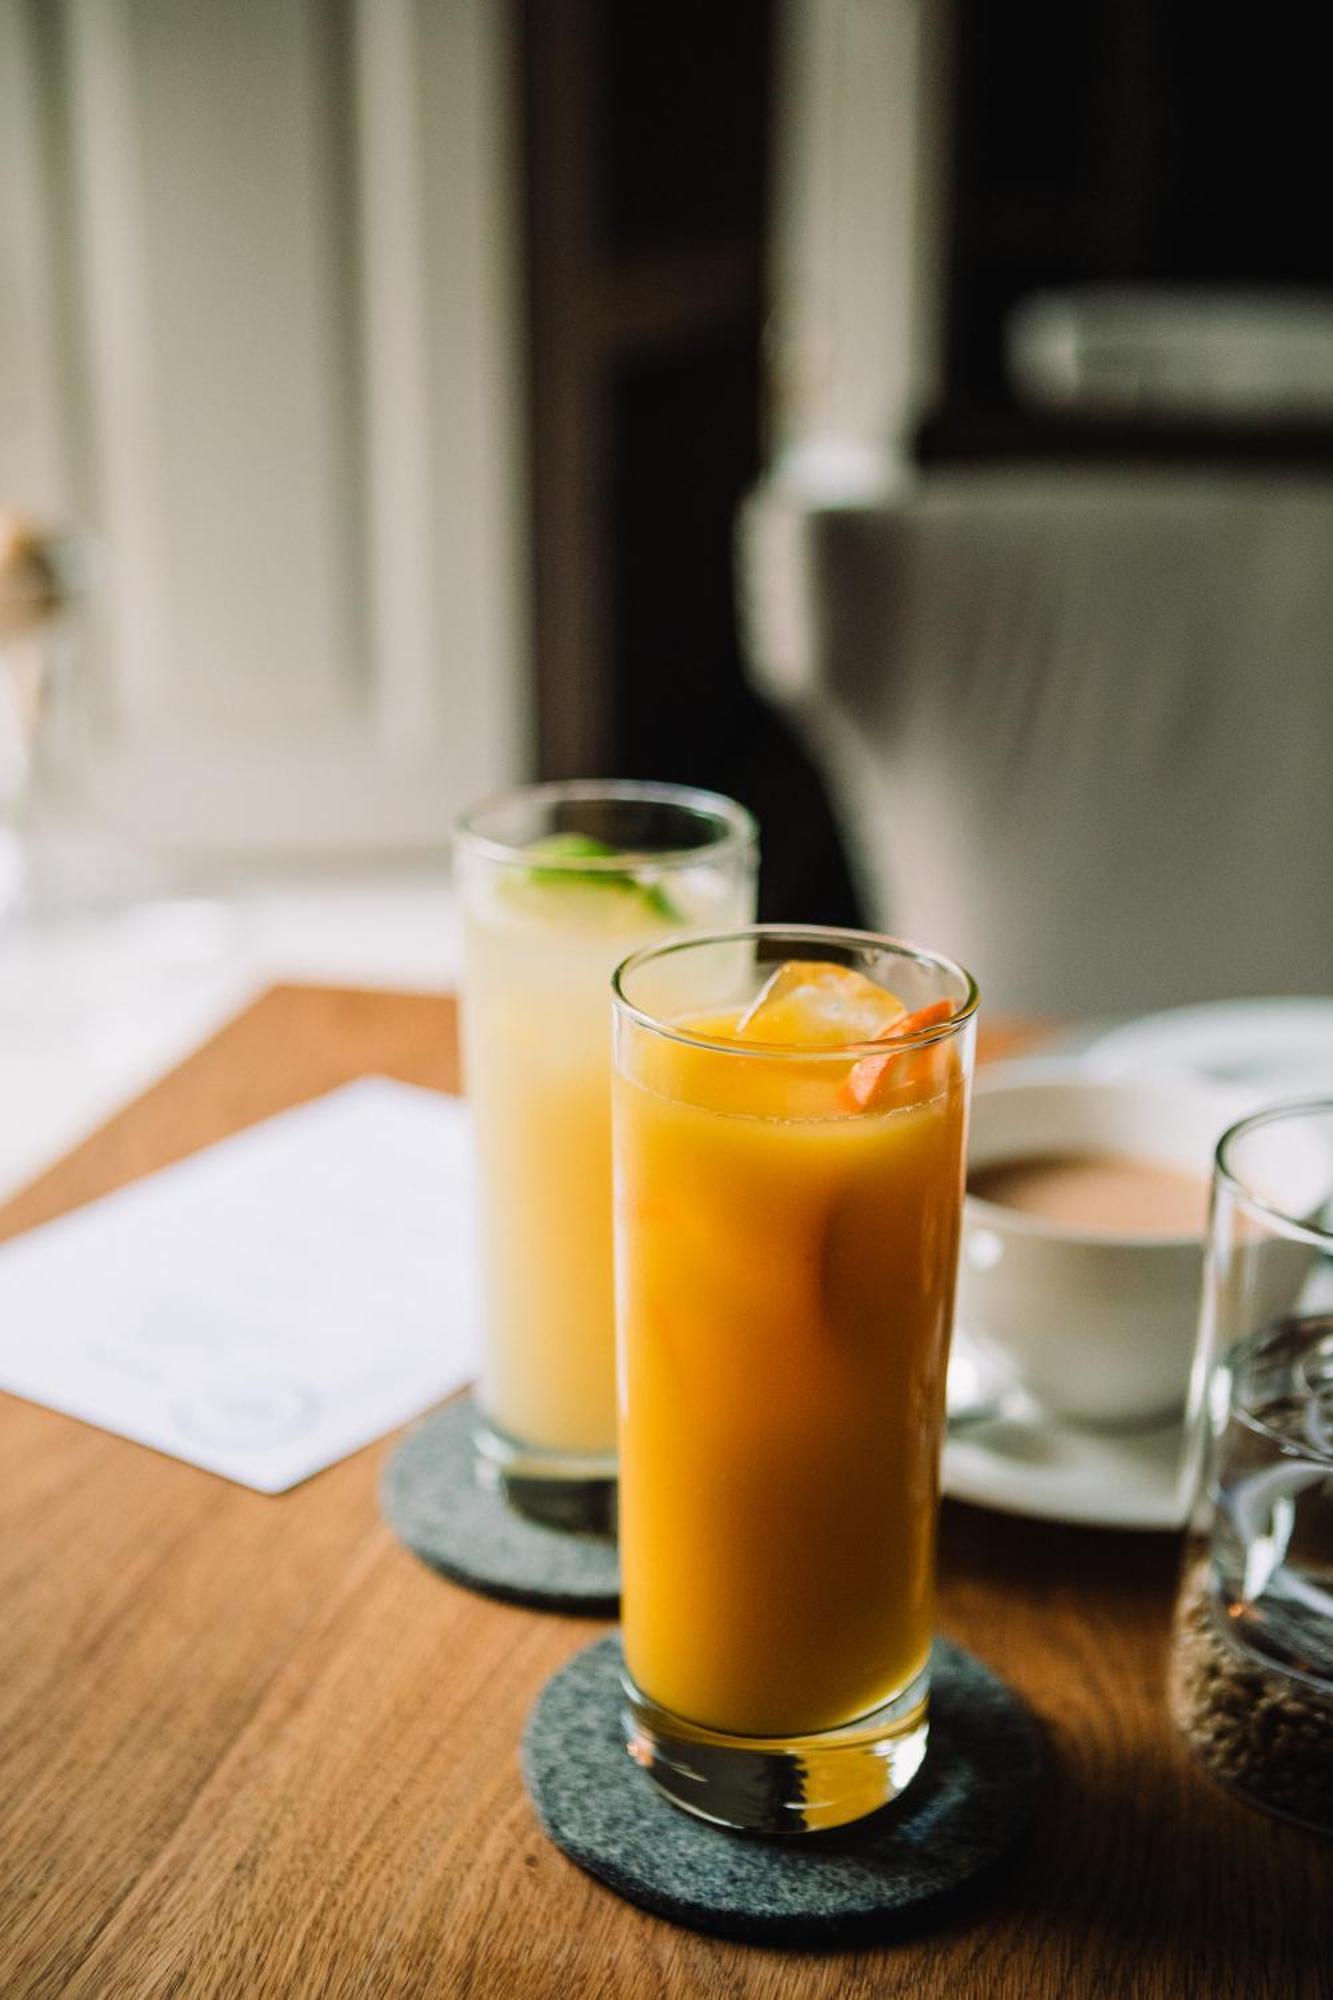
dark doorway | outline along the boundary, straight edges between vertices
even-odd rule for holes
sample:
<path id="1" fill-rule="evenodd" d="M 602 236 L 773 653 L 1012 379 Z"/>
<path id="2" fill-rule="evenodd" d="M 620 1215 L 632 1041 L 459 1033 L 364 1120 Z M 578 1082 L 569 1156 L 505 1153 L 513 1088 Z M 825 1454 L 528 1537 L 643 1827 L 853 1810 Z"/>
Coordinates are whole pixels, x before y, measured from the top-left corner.
<path id="1" fill-rule="evenodd" d="M 822 784 L 784 727 L 746 686 L 734 612 L 733 529 L 738 504 L 761 471 L 763 280 L 768 204 L 774 0 L 681 0 L 671 8 L 636 9 L 611 0 L 521 0 L 528 199 L 528 277 L 533 360 L 534 548 L 539 763 L 544 776 L 628 774 L 709 785 L 741 798 L 759 817 L 763 840 L 762 915 L 846 924 L 860 915 Z"/>

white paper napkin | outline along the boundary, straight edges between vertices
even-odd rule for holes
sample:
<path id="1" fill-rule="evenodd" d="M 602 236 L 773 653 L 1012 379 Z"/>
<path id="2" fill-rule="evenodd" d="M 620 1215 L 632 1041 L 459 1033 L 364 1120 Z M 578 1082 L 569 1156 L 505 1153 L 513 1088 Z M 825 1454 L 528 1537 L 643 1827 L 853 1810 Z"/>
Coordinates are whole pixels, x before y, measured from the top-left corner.
<path id="1" fill-rule="evenodd" d="M 466 1110 L 458 1100 L 386 1079 L 369 1077 L 259 1125 L 0 1248 L 0 1387 L 265 1492 L 282 1492 L 413 1416 L 466 1382 L 475 1373 L 479 1317 L 472 1172 Z"/>

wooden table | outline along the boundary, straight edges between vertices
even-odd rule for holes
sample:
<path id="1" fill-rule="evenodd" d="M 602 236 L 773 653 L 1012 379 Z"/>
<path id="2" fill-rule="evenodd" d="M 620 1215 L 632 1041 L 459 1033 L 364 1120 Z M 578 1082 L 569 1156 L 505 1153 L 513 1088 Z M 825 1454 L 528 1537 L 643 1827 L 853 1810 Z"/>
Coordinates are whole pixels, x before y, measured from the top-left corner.
<path id="1" fill-rule="evenodd" d="M 544 1678 L 596 1628 L 488 1603 L 439 1580 L 393 1541 L 375 1505 L 384 1441 L 281 1498 L 265 1498 L 45 1410 L 0 1397 L 0 1993 L 4 2000 L 249 2000 L 391 1996 L 841 1996 L 1197 1996 L 1197 2000 L 1294 2000 L 1332 1993 L 1333 1846 L 1253 1813 L 1210 1786 L 1171 1735 L 1160 1694 L 1176 1553 L 1173 1538 L 1050 1527 L 947 1504 L 942 1549 L 943 1626 L 1023 1690 L 1049 1734 L 1052 1768 L 1034 1832 L 1021 1853 L 946 1921 L 894 1945 L 845 1955 L 781 1954 L 696 1937 L 627 1906 L 569 1863 L 543 1839 L 520 1783 L 516 1750 L 523 1718 Z M 0 1235 L 37 1223 L 269 1114 L 369 1070 L 448 1089 L 457 1081 L 449 1001 L 289 988 L 274 991 L 0 1214 Z"/>

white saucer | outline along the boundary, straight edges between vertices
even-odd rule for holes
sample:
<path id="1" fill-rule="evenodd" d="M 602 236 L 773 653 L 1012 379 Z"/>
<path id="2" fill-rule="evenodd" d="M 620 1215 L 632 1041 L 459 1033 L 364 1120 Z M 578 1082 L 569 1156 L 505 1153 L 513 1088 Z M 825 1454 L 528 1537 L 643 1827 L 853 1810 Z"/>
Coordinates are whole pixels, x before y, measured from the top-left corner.
<path id="1" fill-rule="evenodd" d="M 1009 1391 L 992 1417 L 969 1417 L 947 1436 L 943 1457 L 943 1491 L 947 1496 L 1013 1514 L 1085 1525 L 1170 1531 L 1182 1525 L 1185 1511 L 1181 1477 L 1183 1433 L 1179 1422 L 1140 1432 L 1097 1432 L 1063 1421 L 1044 1410 L 1019 1390 Z M 961 1376 L 951 1366 L 951 1390 L 956 1379 L 965 1380 L 969 1357 L 965 1342 L 956 1359 L 962 1364 Z"/>
<path id="2" fill-rule="evenodd" d="M 1101 1074 L 1123 1075 L 1134 1071 L 1175 1069 L 1252 1086 L 1269 1096 L 1290 1098 L 1333 1093 L 1333 998 L 1288 997 L 1268 999 L 1225 1001 L 1174 1009 L 1123 1023 L 1082 1046 L 1082 1057 Z"/>

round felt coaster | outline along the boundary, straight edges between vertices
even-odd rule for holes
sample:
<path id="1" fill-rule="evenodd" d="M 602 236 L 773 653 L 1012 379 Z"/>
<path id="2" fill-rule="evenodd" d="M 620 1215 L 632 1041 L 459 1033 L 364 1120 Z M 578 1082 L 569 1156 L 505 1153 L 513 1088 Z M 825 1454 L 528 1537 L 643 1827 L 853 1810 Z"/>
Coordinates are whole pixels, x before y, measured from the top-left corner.
<path id="1" fill-rule="evenodd" d="M 528 1519 L 509 1506 L 501 1493 L 480 1481 L 473 1438 L 475 1415 L 470 1397 L 451 1402 L 412 1431 L 389 1459 L 381 1481 L 381 1505 L 392 1529 L 416 1555 L 457 1582 L 503 1601 L 565 1613 L 612 1616 L 618 1607 L 619 1577 L 616 1543 L 608 1537 L 562 1531 Z"/>
<path id="2" fill-rule="evenodd" d="M 528 1718 L 522 1750 L 524 1778 L 546 1832 L 569 1857 L 625 1898 L 689 1928 L 768 1944 L 825 1945 L 883 1933 L 953 1892 L 996 1860 L 1015 1842 L 1030 1820 L 1043 1762 L 1039 1732 L 1026 1706 L 996 1675 L 959 1647 L 938 1639 L 933 1656 L 929 1748 L 922 1770 L 900 1798 L 863 1822 L 828 1833 L 765 1840 L 716 1828 L 673 1806 L 629 1758 L 621 1731 L 620 1638 L 613 1634 L 585 1648 L 547 1683 Z"/>

